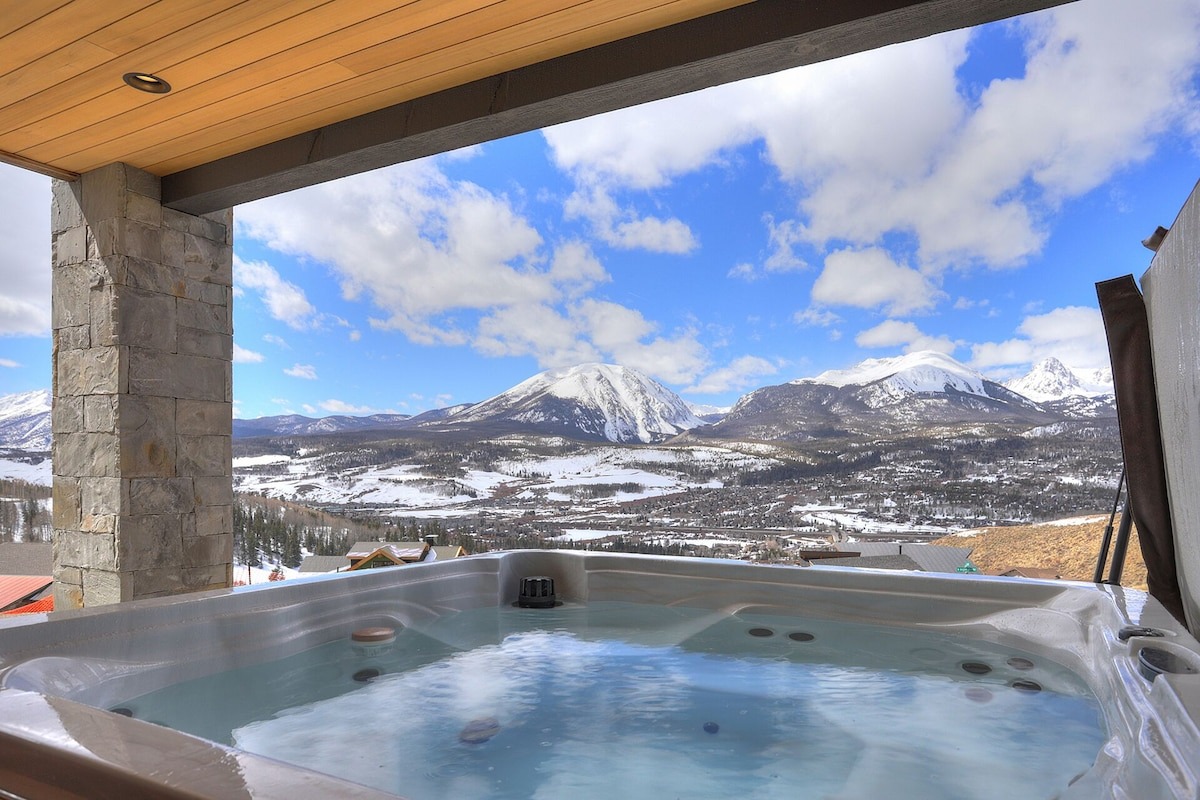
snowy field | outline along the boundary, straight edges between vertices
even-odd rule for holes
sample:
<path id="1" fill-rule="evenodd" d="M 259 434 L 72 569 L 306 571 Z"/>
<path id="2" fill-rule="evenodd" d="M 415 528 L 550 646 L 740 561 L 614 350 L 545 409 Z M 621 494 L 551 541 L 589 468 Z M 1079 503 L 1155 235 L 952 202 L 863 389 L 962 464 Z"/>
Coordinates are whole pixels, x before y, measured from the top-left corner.
<path id="1" fill-rule="evenodd" d="M 38 464 L 31 464 L 23 461 L 10 458 L 0 457 L 0 479 L 19 480 L 38 485 L 47 486 L 52 486 L 52 467 L 50 459 L 44 459 Z"/>

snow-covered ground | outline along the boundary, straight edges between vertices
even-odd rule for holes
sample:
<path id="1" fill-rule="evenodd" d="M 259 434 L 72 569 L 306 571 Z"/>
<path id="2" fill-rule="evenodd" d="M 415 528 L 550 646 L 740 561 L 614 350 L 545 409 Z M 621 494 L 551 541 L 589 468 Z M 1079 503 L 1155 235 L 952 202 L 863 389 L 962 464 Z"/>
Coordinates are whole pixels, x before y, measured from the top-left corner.
<path id="1" fill-rule="evenodd" d="M 43 459 L 37 464 L 32 464 L 22 460 L 0 457 L 0 479 L 19 480 L 38 485 L 47 486 L 52 486 L 52 467 L 50 459 Z"/>

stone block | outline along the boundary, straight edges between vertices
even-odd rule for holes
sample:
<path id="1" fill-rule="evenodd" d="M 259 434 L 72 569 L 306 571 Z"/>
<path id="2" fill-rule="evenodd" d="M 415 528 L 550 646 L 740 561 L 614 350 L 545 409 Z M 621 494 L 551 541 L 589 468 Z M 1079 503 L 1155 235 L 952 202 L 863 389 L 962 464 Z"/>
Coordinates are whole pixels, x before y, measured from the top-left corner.
<path id="1" fill-rule="evenodd" d="M 68 529 L 73 530 L 79 527 L 80 519 L 80 495 L 79 478 L 73 477 L 61 477 L 57 475 L 53 476 L 52 492 L 52 524 L 54 529 Z"/>
<path id="2" fill-rule="evenodd" d="M 201 215 L 202 218 L 218 224 L 224 229 L 224 237 L 223 241 L 228 245 L 233 245 L 233 239 L 234 230 L 233 221 L 233 208 L 229 208 Z"/>
<path id="3" fill-rule="evenodd" d="M 179 593 L 185 590 L 182 568 L 178 566 L 147 569 L 131 572 L 133 593 L 135 597 L 140 598 Z"/>
<path id="4" fill-rule="evenodd" d="M 169 567 L 179 567 L 183 557 L 180 514 L 159 514 L 149 515 L 139 514 L 122 517 L 118 522 L 117 553 L 122 570 L 131 571 Z"/>
<path id="5" fill-rule="evenodd" d="M 194 492 L 191 478 L 131 478 L 129 482 L 129 513 L 134 515 L 149 514 L 185 514 L 194 511 Z"/>
<path id="6" fill-rule="evenodd" d="M 57 329 L 90 324 L 90 271 L 86 263 L 81 263 L 55 267 L 52 271 L 51 295 L 52 307 L 52 328 Z"/>
<path id="7" fill-rule="evenodd" d="M 122 391 L 120 353 L 116 347 L 93 347 L 86 349 L 59 351 L 54 369 L 58 396 L 74 396 L 100 394 L 118 394 Z"/>
<path id="8" fill-rule="evenodd" d="M 211 305 L 218 305 L 228 309 L 232 309 L 232 288 L 221 284 L 202 282 L 190 282 L 189 287 L 189 297 Z M 196 291 L 195 296 L 190 293 L 194 287 Z"/>
<path id="9" fill-rule="evenodd" d="M 53 179 L 52 184 L 51 213 L 51 234 L 60 233 L 71 228 L 82 227 L 85 223 L 76 192 L 79 187 L 78 182 L 69 182 Z"/>
<path id="10" fill-rule="evenodd" d="M 76 195 L 79 199 L 83 215 L 90 225 L 94 226 L 101 222 L 120 216 L 123 211 L 123 199 L 128 186 L 127 175 L 124 163 L 112 163 L 81 175 L 78 181 L 79 189 Z"/>
<path id="11" fill-rule="evenodd" d="M 163 208 L 157 199 L 132 191 L 126 194 L 125 216 L 130 219 L 151 226 L 158 227 L 162 225 Z"/>
<path id="12" fill-rule="evenodd" d="M 135 258 L 123 257 L 124 283 L 130 287 L 176 297 L 185 296 L 186 281 L 182 271 L 154 262 Z"/>
<path id="13" fill-rule="evenodd" d="M 232 512 L 232 506 L 234 494 L 231 477 L 227 475 L 218 477 L 195 477 L 193 483 L 196 508 L 198 509 L 208 506 L 223 506 L 230 507 L 230 516 Z"/>
<path id="14" fill-rule="evenodd" d="M 117 603 L 134 599 L 133 584 L 129 574 L 102 569 L 91 568 L 83 571 L 83 596 L 85 605 L 89 607 Z"/>
<path id="15" fill-rule="evenodd" d="M 177 332 L 177 340 L 176 351 L 182 355 L 195 355 L 232 362 L 232 335 L 192 328 L 178 327 Z"/>
<path id="16" fill-rule="evenodd" d="M 56 582 L 53 587 L 54 604 L 56 610 L 78 609 L 83 607 L 82 573 L 79 583 Z"/>
<path id="17" fill-rule="evenodd" d="M 110 514 L 89 514 L 85 513 L 82 518 L 80 525 L 80 531 L 91 534 L 113 534 L 116 529 L 116 524 L 117 516 Z"/>
<path id="18" fill-rule="evenodd" d="M 162 228 L 123 218 L 108 218 L 92 224 L 91 228 L 95 245 L 95 253 L 97 257 L 120 256 L 127 256 L 148 261 L 162 263 L 163 249 Z"/>
<path id="19" fill-rule="evenodd" d="M 53 536 L 53 546 L 54 564 L 68 567 L 87 568 L 92 535 L 75 530 L 64 529 L 60 531 L 56 529 Z"/>
<path id="20" fill-rule="evenodd" d="M 215 305 L 186 299 L 176 300 L 178 325 L 199 330 L 232 335 L 228 306 Z"/>
<path id="21" fill-rule="evenodd" d="M 60 232 L 52 234 L 51 245 L 52 264 L 56 267 L 81 264 L 88 259 L 88 240 L 86 227 L 81 226 L 68 228 Z"/>
<path id="22" fill-rule="evenodd" d="M 89 570 L 117 571 L 118 567 L 115 545 L 115 536 L 110 532 L 108 533 L 99 533 L 83 534 L 86 544 L 87 550 L 85 563 Z M 85 574 L 85 595 L 86 593 L 86 572 Z"/>
<path id="23" fill-rule="evenodd" d="M 62 350 L 85 349 L 91 347 L 90 325 L 80 325 L 60 328 L 53 331 L 55 349 Z"/>
<path id="24" fill-rule="evenodd" d="M 178 400 L 176 406 L 176 432 L 181 435 L 209 435 L 230 436 L 232 431 L 232 404 L 222 401 Z"/>
<path id="25" fill-rule="evenodd" d="M 82 515 L 115 515 L 123 513 L 127 502 L 124 490 L 124 480 L 119 477 L 80 477 L 79 482 L 81 499 L 80 504 Z"/>
<path id="26" fill-rule="evenodd" d="M 54 437 L 53 450 L 53 461 L 56 474 L 77 477 L 118 477 L 119 448 L 117 434 L 93 433 L 65 433 Z"/>
<path id="27" fill-rule="evenodd" d="M 177 436 L 176 445 L 176 470 L 178 476 L 201 477 L 227 476 L 232 474 L 231 436 Z"/>
<path id="28" fill-rule="evenodd" d="M 161 179 L 155 175 L 127 164 L 120 164 L 124 168 L 126 179 L 126 184 L 128 191 L 148 197 L 157 203 L 161 203 Z"/>
<path id="29" fill-rule="evenodd" d="M 232 286 L 232 260 L 233 252 L 231 246 L 200 236 L 187 234 L 183 258 L 183 266 L 186 276 L 194 280 L 216 283 L 225 286 Z"/>
<path id="30" fill-rule="evenodd" d="M 233 534 L 220 534 L 222 535 L 186 538 L 183 543 L 183 564 L 184 568 L 219 565 L 223 566 L 232 562 L 233 548 Z"/>
<path id="31" fill-rule="evenodd" d="M 188 591 L 198 591 L 208 589 L 223 588 L 229 586 L 228 579 L 230 573 L 229 564 L 219 564 L 206 566 L 185 567 L 183 571 L 183 583 Z"/>
<path id="32" fill-rule="evenodd" d="M 230 384 L 231 363 L 227 360 L 180 354 L 170 355 L 140 348 L 130 348 L 129 359 L 129 391 L 134 394 L 173 397 L 184 399 L 219 401 L 225 400 Z"/>
<path id="33" fill-rule="evenodd" d="M 106 432 L 111 433 L 117 431 L 117 415 L 118 395 L 91 395 L 82 398 L 83 406 L 83 430 L 91 432 Z"/>
<path id="34" fill-rule="evenodd" d="M 113 344 L 121 344 L 173 353 L 176 348 L 177 299 L 173 295 L 155 293 L 123 286 L 116 294 L 114 338 Z M 94 311 L 93 316 L 93 336 L 95 332 L 96 315 Z"/>
<path id="35" fill-rule="evenodd" d="M 109 347 L 119 344 L 117 327 L 119 310 L 114 286 L 101 281 L 91 288 L 89 293 L 90 315 L 90 337 L 93 347 Z"/>
<path id="36" fill-rule="evenodd" d="M 197 537 L 206 537 L 224 535 L 233 535 L 233 520 L 232 505 L 228 506 L 215 506 L 197 507 L 194 519 L 195 525 L 194 530 L 187 532 Z"/>
<path id="37" fill-rule="evenodd" d="M 60 396 L 54 398 L 52 407 L 51 418 L 52 433 L 56 435 L 61 434 L 83 432 L 86 428 L 85 416 L 86 399 L 82 397 Z"/>
<path id="38" fill-rule="evenodd" d="M 54 579 L 59 582 L 78 586 L 82 586 L 82 571 L 79 567 L 56 566 L 53 575 Z"/>

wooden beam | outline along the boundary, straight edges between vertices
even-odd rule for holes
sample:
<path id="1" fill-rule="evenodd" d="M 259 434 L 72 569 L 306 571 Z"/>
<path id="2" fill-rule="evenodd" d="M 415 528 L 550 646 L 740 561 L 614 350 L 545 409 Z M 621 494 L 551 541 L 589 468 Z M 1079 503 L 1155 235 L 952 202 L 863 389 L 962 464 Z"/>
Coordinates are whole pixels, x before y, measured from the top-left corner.
<path id="1" fill-rule="evenodd" d="M 747 78 L 1060 5 L 1071 0 L 760 0 L 749 4 L 507 72 L 339 122 L 163 177 L 163 205 L 194 214 L 206 213 L 302 187 L 579 118 Z"/>
<path id="2" fill-rule="evenodd" d="M 0 151 L 0 163 L 5 163 L 55 178 L 67 181 L 74 181 L 80 178 L 79 174 L 65 170 L 46 164 L 28 159 L 15 154 Z"/>

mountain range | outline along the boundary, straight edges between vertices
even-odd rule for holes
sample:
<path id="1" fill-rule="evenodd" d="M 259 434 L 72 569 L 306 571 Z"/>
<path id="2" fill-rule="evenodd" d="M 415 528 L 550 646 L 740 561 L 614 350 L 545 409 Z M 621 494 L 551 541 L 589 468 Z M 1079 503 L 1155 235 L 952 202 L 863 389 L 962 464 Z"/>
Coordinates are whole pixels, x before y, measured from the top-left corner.
<path id="1" fill-rule="evenodd" d="M 1031 426 L 1115 416 L 1110 374 L 1072 370 L 1054 358 L 1043 359 L 1026 375 L 1002 384 L 940 352 L 924 351 L 893 358 L 869 359 L 853 367 L 753 390 L 722 415 L 705 408 L 703 418 L 673 392 L 636 370 L 615 365 L 587 364 L 542 372 L 485 401 L 432 410 L 416 415 L 384 414 L 314 418 L 294 414 L 233 421 L 233 437 L 302 436 L 360 431 L 414 430 L 467 432 L 480 438 L 517 431 L 587 440 L 638 443 L 659 442 L 683 433 L 695 438 L 778 440 L 806 440 L 846 434 L 891 434 L 927 426 L 997 423 Z M 0 397 L 0 446 L 33 451 L 50 449 L 50 394 L 40 391 Z"/>

